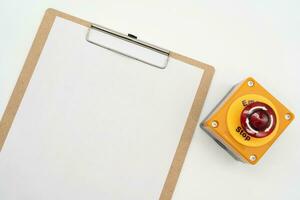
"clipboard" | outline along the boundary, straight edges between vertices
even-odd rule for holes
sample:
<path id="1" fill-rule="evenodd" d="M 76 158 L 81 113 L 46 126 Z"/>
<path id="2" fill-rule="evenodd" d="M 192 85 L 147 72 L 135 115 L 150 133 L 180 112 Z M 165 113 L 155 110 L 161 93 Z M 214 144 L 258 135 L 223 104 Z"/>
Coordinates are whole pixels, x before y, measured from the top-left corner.
<path id="1" fill-rule="evenodd" d="M 140 177 L 128 177 L 117 171 L 117 175 L 124 179 L 128 178 L 128 182 L 138 189 L 127 193 L 120 188 L 115 188 L 111 191 L 101 190 L 109 182 L 98 184 L 100 191 L 88 191 L 92 194 L 98 194 L 104 199 L 158 199 L 171 199 L 203 105 L 214 73 L 213 67 L 193 59 L 139 40 L 132 34 L 125 35 L 53 9 L 47 9 L 10 99 L 0 122 L 0 143 L 1 151 L 0 184 L 8 197 L 19 195 L 9 193 L 10 188 L 18 178 L 12 179 L 11 173 L 18 173 L 28 177 L 21 181 L 26 187 L 31 184 L 41 188 L 37 181 L 48 180 L 53 184 L 46 187 L 53 187 L 56 183 L 45 174 L 52 172 L 46 170 L 49 166 L 39 166 L 48 162 L 40 164 L 39 160 L 52 154 L 58 146 L 68 151 L 66 142 L 75 136 L 79 141 L 73 141 L 81 151 L 90 151 L 93 156 L 107 152 L 120 151 L 116 153 L 122 155 L 123 151 L 136 154 L 131 161 L 136 162 L 132 167 L 138 165 L 137 172 L 144 166 L 147 170 L 141 170 Z M 76 186 L 68 188 L 73 196 L 65 196 L 57 191 L 56 197 L 91 198 L 87 193 L 87 188 L 84 193 L 78 192 L 82 186 L 82 180 L 88 180 L 87 184 L 101 182 L 101 171 L 94 174 L 87 178 L 84 172 L 93 168 L 84 164 L 87 169 L 78 169 L 73 165 L 73 170 L 68 180 L 55 180 L 68 183 L 72 186 L 74 179 L 74 174 L 83 173 L 81 177 L 77 177 L 80 182 Z M 114 126 L 115 122 L 119 134 L 116 138 L 122 138 L 115 144 L 121 144 L 128 139 L 132 143 L 124 145 L 128 148 L 119 149 L 108 145 L 104 150 L 97 146 L 97 142 L 104 146 L 110 141 L 103 142 L 103 133 L 109 132 L 109 127 Z M 83 123 L 84 130 L 72 129 L 74 135 L 69 138 L 64 133 L 57 131 L 62 135 L 44 136 L 46 141 L 40 135 L 44 133 L 54 133 L 60 125 L 65 128 L 66 123 L 72 123 L 71 127 Z M 90 162 L 96 167 L 109 166 L 109 162 L 120 163 L 111 157 L 99 164 L 103 157 L 96 157 L 88 161 L 84 157 L 78 158 L 74 156 L 79 167 L 83 161 Z M 148 150 L 146 167 L 139 159 L 143 161 L 143 145 L 150 145 L 143 140 L 143 137 L 155 141 L 151 147 L 157 145 L 161 150 L 151 149 L 153 156 Z M 76 48 L 76 44 L 66 38 L 76 39 L 79 34 L 85 35 L 81 42 L 87 42 L 71 59 L 66 58 L 68 53 Z M 93 139 L 93 130 L 89 130 L 89 118 L 91 122 L 96 118 L 102 119 L 96 127 L 105 126 L 106 130 L 96 134 L 99 140 Z M 95 111 L 102 103 L 113 104 L 109 106 L 113 113 L 117 113 L 119 120 L 113 116 L 109 116 L 110 112 Z M 165 161 L 167 168 L 161 178 L 151 174 L 149 167 L 155 171 Z M 91 62 L 91 56 L 98 62 L 109 62 L 109 66 L 86 67 L 85 62 Z M 102 75 L 102 79 L 113 80 L 103 86 L 93 74 L 93 72 L 109 73 L 106 76 Z M 173 148 L 169 161 L 154 159 Z M 78 109 L 74 115 L 76 109 L 82 105 L 81 96 L 76 93 L 77 89 L 89 97 L 83 97 L 84 101 L 89 103 L 83 106 L 88 109 Z M 138 125 L 122 128 L 117 126 L 123 120 L 132 124 L 131 118 L 137 120 L 132 123 Z M 69 29 L 68 37 L 64 38 L 64 42 L 55 42 L 56 37 Z M 62 101 L 69 110 L 58 115 L 60 111 L 55 109 Z M 57 118 L 64 119 L 62 115 L 68 112 L 72 113 L 72 120 L 60 122 Z M 61 84 L 66 88 L 59 94 L 52 88 L 57 84 Z M 148 126 L 145 121 L 140 122 L 139 119 L 156 120 L 159 125 L 155 124 Z M 40 126 L 44 120 L 56 126 L 48 126 L 47 130 Z M 31 194 L 27 193 L 28 197 L 39 198 L 46 197 L 34 192 Z M 73 69 L 71 65 L 79 62 L 78 67 L 70 73 L 64 70 Z M 127 130 L 136 130 L 139 134 L 131 137 Z M 58 151 L 53 160 L 57 161 L 64 152 Z M 147 91 L 139 92 L 139 96 L 134 96 L 136 91 L 140 91 L 140 87 L 146 87 Z M 124 88 L 132 88 L 125 91 L 110 92 L 110 90 Z M 155 133 L 159 133 L 155 139 L 151 138 L 152 126 Z M 65 67 L 56 68 L 58 62 L 64 62 Z M 39 190 L 25 188 L 19 193 Z M 145 194 L 141 191 L 147 191 L 147 187 L 152 188 L 153 192 Z M 58 51 L 59 47 L 62 49 L 69 45 L 69 51 Z M 112 73 L 119 75 L 117 80 L 109 76 Z M 122 81 L 125 75 L 129 80 L 120 84 L 118 80 Z M 151 103 L 141 105 L 140 98 Z M 139 151 L 134 150 L 135 143 L 141 146 Z M 170 143 L 170 139 L 176 141 L 175 149 Z M 149 115 L 145 116 L 140 113 L 143 108 Z M 30 165 L 28 160 L 32 159 L 38 163 Z M 66 74 L 72 76 L 72 81 L 67 81 Z M 164 133 L 154 128 L 161 126 L 160 130 L 169 130 Z M 6 170 L 16 168 L 17 172 L 10 172 Z M 74 98 L 66 101 L 69 93 Z M 162 115 L 166 106 L 168 115 Z M 85 137 L 90 137 L 89 143 L 85 143 Z M 60 99 L 58 95 L 67 95 L 66 98 Z M 172 135 L 173 129 L 181 133 Z M 53 145 L 50 149 L 46 149 L 51 141 Z M 137 112 L 132 111 L 127 107 L 136 108 Z M 49 55 L 60 59 L 48 59 Z M 170 120 L 174 120 L 174 128 L 170 124 Z M 75 155 L 87 155 L 74 151 Z M 124 157 L 122 162 L 129 168 Z M 86 68 L 96 70 L 92 72 L 86 71 Z M 23 168 L 19 168 L 20 162 L 24 164 Z M 123 114 L 122 107 L 128 112 Z M 129 74 L 129 68 L 135 72 Z M 152 110 L 145 106 L 154 106 Z M 54 106 L 49 109 L 44 105 Z M 35 166 L 30 173 L 26 171 L 32 168 Z M 131 171 L 122 167 L 118 169 Z M 128 95 L 130 102 L 125 101 Z M 174 100 L 178 106 L 172 105 Z M 152 117 L 152 113 L 160 114 Z M 73 83 L 79 88 L 73 88 Z M 84 83 L 86 88 L 80 88 Z M 102 170 L 111 173 L 109 169 Z M 108 96 L 113 98 L 104 100 Z M 62 169 L 56 166 L 55 170 Z M 132 187 L 124 185 L 127 189 Z M 170 101 L 170 96 L 175 98 Z M 111 137 L 107 133 L 105 137 Z M 43 72 L 45 77 L 40 76 Z M 38 153 L 34 154 L 35 148 Z M 70 151 L 68 156 L 73 155 Z M 144 177 L 145 173 L 150 175 Z M 39 116 L 32 116 L 38 113 Z M 39 111 L 35 111 L 40 106 Z M 44 108 L 48 113 L 44 113 Z"/>

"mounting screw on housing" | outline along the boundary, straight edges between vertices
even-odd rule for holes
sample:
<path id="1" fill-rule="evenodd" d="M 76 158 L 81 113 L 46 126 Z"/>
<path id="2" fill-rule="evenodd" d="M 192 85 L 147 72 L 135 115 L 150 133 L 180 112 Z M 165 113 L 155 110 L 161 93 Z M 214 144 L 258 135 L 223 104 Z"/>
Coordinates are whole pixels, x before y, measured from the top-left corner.
<path id="1" fill-rule="evenodd" d="M 214 128 L 218 127 L 218 121 L 215 120 L 211 122 L 211 126 Z"/>
<path id="2" fill-rule="evenodd" d="M 250 155 L 249 160 L 253 162 L 254 161 L 256 160 L 256 156 L 254 155 Z"/>
<path id="3" fill-rule="evenodd" d="M 291 119 L 291 115 L 288 113 L 286 114 L 284 115 L 286 116 L 284 116 L 286 120 L 290 120 Z"/>
<path id="4" fill-rule="evenodd" d="M 248 84 L 249 87 L 253 87 L 254 86 L 254 82 L 251 80 L 249 80 L 247 84 Z"/>

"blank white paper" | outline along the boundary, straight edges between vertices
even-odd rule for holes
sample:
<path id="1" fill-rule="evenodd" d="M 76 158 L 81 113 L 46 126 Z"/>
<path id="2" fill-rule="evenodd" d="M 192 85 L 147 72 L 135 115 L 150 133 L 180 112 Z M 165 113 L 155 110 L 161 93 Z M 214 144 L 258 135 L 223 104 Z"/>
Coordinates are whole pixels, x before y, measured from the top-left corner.
<path id="1" fill-rule="evenodd" d="M 160 69 L 110 51 L 87 42 L 85 38 L 88 28 L 64 19 L 57 17 L 54 23 L 44 48 L 16 116 L 5 144 L 0 155 L 0 199 L 10 200 L 19 199 L 27 200 L 80 199 L 101 199 L 105 200 L 116 199 L 137 200 L 158 199 L 167 175 L 203 73 L 203 70 L 171 58 L 166 69 Z"/>

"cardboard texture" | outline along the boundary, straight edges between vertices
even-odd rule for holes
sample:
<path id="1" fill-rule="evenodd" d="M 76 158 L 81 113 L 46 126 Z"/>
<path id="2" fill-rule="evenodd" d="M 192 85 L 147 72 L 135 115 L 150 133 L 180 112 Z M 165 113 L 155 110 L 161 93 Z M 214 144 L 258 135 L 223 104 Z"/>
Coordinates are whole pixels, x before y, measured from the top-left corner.
<path id="1" fill-rule="evenodd" d="M 2 149 L 4 143 L 19 107 L 25 92 L 40 56 L 54 21 L 57 16 L 71 21 L 87 27 L 90 27 L 92 23 L 53 9 L 47 9 L 32 45 L 24 65 L 4 113 L 0 122 L 0 149 Z M 204 70 L 204 72 L 187 120 L 183 131 L 166 180 L 160 196 L 160 200 L 166 200 L 171 199 L 181 170 L 194 132 L 198 122 L 199 116 L 211 82 L 214 72 L 214 68 L 204 63 L 197 61 L 174 52 L 170 52 L 170 56 L 173 58 Z"/>

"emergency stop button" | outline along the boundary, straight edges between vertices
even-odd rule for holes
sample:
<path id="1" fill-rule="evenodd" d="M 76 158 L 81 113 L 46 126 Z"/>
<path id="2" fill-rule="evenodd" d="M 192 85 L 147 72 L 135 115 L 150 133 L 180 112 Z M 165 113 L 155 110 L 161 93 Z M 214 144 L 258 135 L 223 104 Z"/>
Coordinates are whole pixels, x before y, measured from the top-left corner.
<path id="1" fill-rule="evenodd" d="M 267 136 L 271 134 L 273 131 L 276 125 L 276 116 L 274 111 L 270 106 L 265 103 L 259 102 L 253 102 L 245 107 L 242 112 L 241 115 L 240 120 L 242 128 L 251 136 L 255 137 L 256 138 L 262 138 Z"/>
<path id="2" fill-rule="evenodd" d="M 206 119 L 202 124 L 203 128 L 228 151 L 230 151 L 232 155 L 242 161 L 254 164 L 259 160 L 283 131 L 291 122 L 294 118 L 294 114 L 290 111 L 255 80 L 251 76 L 234 87 L 210 115 Z"/>

